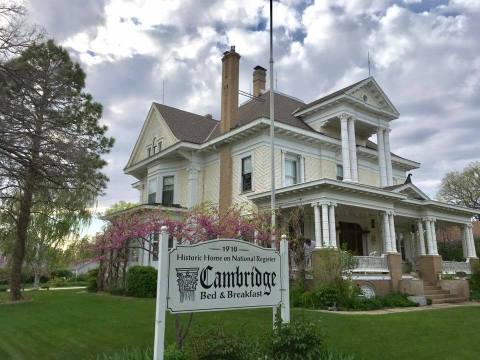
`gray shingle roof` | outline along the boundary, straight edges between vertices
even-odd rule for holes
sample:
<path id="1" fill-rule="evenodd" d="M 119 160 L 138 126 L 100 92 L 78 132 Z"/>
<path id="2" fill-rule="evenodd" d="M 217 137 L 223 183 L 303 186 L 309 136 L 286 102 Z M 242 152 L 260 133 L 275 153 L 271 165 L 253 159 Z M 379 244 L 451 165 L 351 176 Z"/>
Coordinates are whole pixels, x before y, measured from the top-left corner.
<path id="1" fill-rule="evenodd" d="M 154 103 L 154 104 L 160 113 L 173 133 L 179 140 L 198 144 L 203 143 L 207 139 L 214 129 L 218 122 L 217 120 L 204 116 L 192 113 L 168 106 L 162 104 Z"/>

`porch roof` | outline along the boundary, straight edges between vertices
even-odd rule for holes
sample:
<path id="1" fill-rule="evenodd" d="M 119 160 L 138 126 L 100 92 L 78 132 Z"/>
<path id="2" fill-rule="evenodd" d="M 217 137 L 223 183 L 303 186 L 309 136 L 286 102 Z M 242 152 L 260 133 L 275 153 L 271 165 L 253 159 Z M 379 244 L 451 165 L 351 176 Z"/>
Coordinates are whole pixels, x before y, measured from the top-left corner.
<path id="1" fill-rule="evenodd" d="M 351 194 L 366 195 L 394 204 L 403 204 L 413 206 L 419 206 L 427 208 L 450 212 L 472 217 L 479 213 L 480 211 L 462 206 L 453 205 L 429 199 L 426 195 L 417 188 L 413 186 L 406 186 L 402 185 L 394 188 L 383 188 L 362 184 L 335 180 L 327 178 L 317 180 L 303 183 L 276 189 L 276 197 L 280 200 L 295 197 L 301 197 L 301 193 L 311 192 L 317 190 L 335 190 Z M 266 191 L 260 193 L 252 194 L 247 197 L 257 205 L 270 201 L 271 191 Z M 424 195 L 426 199 L 413 198 L 407 193 L 397 191 L 405 188 L 415 188 L 419 193 Z"/>

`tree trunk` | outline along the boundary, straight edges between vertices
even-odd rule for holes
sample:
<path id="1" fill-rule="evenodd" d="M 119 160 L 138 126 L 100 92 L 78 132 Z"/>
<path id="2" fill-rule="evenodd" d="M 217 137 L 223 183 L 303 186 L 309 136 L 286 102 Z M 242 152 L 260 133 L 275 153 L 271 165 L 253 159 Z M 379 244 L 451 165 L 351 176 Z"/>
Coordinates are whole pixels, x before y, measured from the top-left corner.
<path id="1" fill-rule="evenodd" d="M 12 301 L 17 301 L 22 299 L 21 288 L 21 278 L 23 262 L 24 261 L 28 226 L 30 221 L 30 217 L 32 205 L 33 193 L 33 170 L 30 168 L 26 178 L 25 188 L 21 196 L 20 203 L 20 210 L 17 221 L 16 238 L 13 251 L 13 258 L 10 279 L 10 297 Z"/>

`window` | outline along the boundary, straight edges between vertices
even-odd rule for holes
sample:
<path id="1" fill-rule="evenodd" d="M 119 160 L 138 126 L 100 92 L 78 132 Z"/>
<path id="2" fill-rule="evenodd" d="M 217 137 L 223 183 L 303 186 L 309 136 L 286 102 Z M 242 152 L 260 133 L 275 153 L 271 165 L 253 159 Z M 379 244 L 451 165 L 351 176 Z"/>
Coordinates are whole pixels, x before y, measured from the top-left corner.
<path id="1" fill-rule="evenodd" d="M 293 185 L 298 183 L 299 162 L 297 156 L 286 156 L 285 159 L 285 186 L 288 186 Z"/>
<path id="2" fill-rule="evenodd" d="M 162 197 L 162 204 L 165 205 L 173 205 L 174 195 L 174 176 L 165 176 L 164 178 L 163 176 Z"/>
<path id="3" fill-rule="evenodd" d="M 148 157 L 152 156 L 152 147 L 148 146 L 150 147 L 147 147 L 147 149 Z"/>
<path id="4" fill-rule="evenodd" d="M 241 183 L 242 188 L 242 192 L 252 191 L 252 161 L 251 156 L 249 156 L 242 159 L 241 177 L 242 185 Z"/>
<path id="5" fill-rule="evenodd" d="M 160 152 L 162 149 L 162 141 L 161 140 L 157 142 L 159 143 L 157 144 L 158 148 L 158 152 Z"/>
<path id="6" fill-rule="evenodd" d="M 148 181 L 148 204 L 152 204 L 156 203 L 157 185 L 157 179 L 155 178 Z"/>
<path id="7" fill-rule="evenodd" d="M 342 181 L 343 179 L 343 165 L 337 164 L 337 172 L 336 179 Z"/>

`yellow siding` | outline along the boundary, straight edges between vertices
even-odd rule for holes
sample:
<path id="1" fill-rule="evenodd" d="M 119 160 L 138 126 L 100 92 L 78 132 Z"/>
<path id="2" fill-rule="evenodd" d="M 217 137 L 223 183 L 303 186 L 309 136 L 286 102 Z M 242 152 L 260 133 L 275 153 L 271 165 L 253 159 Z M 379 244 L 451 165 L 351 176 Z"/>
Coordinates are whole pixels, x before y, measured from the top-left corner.
<path id="1" fill-rule="evenodd" d="M 321 178 L 321 161 L 320 159 L 308 156 L 305 156 L 305 181 L 310 181 L 317 180 Z"/>
<path id="2" fill-rule="evenodd" d="M 142 137 L 139 141 L 139 145 L 134 155 L 132 165 L 148 157 L 147 146 L 152 143 L 154 137 L 162 139 L 162 149 L 170 146 L 179 141 L 173 134 L 157 110 L 154 109 L 151 113 L 150 117 L 146 119 L 146 127 Z"/>
<path id="3" fill-rule="evenodd" d="M 203 173 L 203 202 L 211 202 L 217 204 L 219 200 L 219 188 L 220 174 L 219 161 L 217 161 L 205 167 Z"/>
<path id="4" fill-rule="evenodd" d="M 379 174 L 375 172 L 364 169 L 359 169 L 359 183 L 374 186 L 380 186 L 380 183 Z"/>
<path id="5" fill-rule="evenodd" d="M 188 185 L 188 174 L 187 170 L 183 169 L 176 172 L 176 178 L 177 176 L 176 182 L 177 188 L 178 190 L 176 196 L 176 202 L 180 205 L 184 207 L 187 207 Z"/>
<path id="6" fill-rule="evenodd" d="M 321 177 L 324 178 L 336 179 L 337 171 L 336 165 L 337 165 L 335 161 L 323 159 L 321 161 L 320 159 L 321 165 Z"/>

